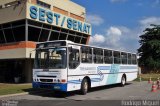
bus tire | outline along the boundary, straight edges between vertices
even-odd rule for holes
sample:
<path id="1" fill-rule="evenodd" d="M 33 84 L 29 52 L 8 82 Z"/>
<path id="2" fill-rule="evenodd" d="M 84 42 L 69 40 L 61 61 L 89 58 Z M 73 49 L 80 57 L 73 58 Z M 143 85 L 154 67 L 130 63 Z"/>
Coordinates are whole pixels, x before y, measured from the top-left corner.
<path id="1" fill-rule="evenodd" d="M 82 95 L 86 95 L 88 91 L 89 86 L 88 83 L 87 79 L 86 78 L 84 79 L 83 80 L 81 84 L 81 90 L 80 91 Z"/>
<path id="2" fill-rule="evenodd" d="M 124 74 L 121 79 L 121 86 L 124 87 L 126 83 L 126 78 Z"/>

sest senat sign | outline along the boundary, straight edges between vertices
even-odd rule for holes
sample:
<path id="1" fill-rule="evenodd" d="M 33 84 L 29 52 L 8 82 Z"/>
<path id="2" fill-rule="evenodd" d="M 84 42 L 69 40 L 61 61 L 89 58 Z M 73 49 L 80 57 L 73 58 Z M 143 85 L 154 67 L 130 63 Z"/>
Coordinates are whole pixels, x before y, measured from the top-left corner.
<path id="1" fill-rule="evenodd" d="M 55 12 L 46 9 L 34 6 L 30 6 L 30 18 L 33 19 L 43 22 L 50 24 L 55 25 L 66 28 L 77 31 L 88 34 L 91 34 L 91 25 L 84 22 L 79 21 L 63 15 L 58 13 L 53 13 Z"/>

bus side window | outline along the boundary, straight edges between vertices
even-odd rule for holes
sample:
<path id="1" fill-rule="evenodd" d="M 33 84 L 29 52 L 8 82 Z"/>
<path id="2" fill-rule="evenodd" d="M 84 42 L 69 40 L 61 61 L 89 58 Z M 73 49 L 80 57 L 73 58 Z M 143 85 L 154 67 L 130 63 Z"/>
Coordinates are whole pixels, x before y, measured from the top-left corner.
<path id="1" fill-rule="evenodd" d="M 77 49 L 73 49 L 72 47 L 72 51 L 70 48 L 69 51 L 69 67 L 70 69 L 74 69 L 78 67 L 77 66 L 81 63 L 80 62 L 79 56 L 80 58 L 79 50 Z"/>
<path id="2" fill-rule="evenodd" d="M 132 54 L 128 53 L 128 64 L 131 64 L 132 60 L 131 59 L 131 55 Z"/>
<path id="3" fill-rule="evenodd" d="M 104 63 L 107 64 L 112 64 L 113 62 L 112 51 L 110 50 L 104 50 Z"/>
<path id="4" fill-rule="evenodd" d="M 136 55 L 134 54 L 133 53 L 131 58 L 132 60 L 132 64 L 137 64 Z"/>
<path id="5" fill-rule="evenodd" d="M 114 51 L 114 63 L 116 64 L 120 64 L 121 63 L 120 58 L 120 52 L 116 51 Z"/>
<path id="6" fill-rule="evenodd" d="M 92 63 L 92 48 L 83 46 L 81 48 L 81 59 L 82 63 Z"/>
<path id="7" fill-rule="evenodd" d="M 103 63 L 103 49 L 94 48 L 93 51 L 94 63 Z"/>
<path id="8" fill-rule="evenodd" d="M 121 52 L 121 54 L 122 64 L 127 64 L 127 53 Z"/>

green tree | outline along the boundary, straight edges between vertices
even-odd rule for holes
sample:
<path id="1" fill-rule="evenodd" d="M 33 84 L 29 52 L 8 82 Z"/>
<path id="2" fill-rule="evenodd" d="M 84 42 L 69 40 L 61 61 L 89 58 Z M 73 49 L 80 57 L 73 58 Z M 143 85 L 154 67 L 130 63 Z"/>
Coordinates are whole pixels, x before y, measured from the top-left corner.
<path id="1" fill-rule="evenodd" d="M 144 30 L 144 34 L 140 36 L 140 40 L 139 42 L 141 46 L 140 47 L 138 50 L 139 56 L 140 56 L 139 61 L 139 65 L 149 69 L 153 71 L 157 71 L 160 70 L 160 25 L 150 25 L 152 26 L 151 28 L 147 28 Z"/>

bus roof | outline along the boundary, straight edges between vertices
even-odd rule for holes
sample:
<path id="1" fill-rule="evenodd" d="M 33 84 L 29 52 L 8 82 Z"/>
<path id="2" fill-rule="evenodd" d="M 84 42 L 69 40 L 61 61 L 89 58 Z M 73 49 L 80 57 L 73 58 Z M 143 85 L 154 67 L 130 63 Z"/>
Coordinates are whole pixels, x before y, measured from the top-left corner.
<path id="1" fill-rule="evenodd" d="M 136 54 L 137 53 L 125 52 L 127 51 L 118 50 L 107 48 L 100 47 L 96 46 L 88 45 L 75 43 L 71 41 L 67 40 L 56 40 L 52 41 L 48 41 L 44 42 L 39 42 L 36 44 L 41 44 L 54 42 L 63 41 L 64 41 L 68 44 L 76 45 L 81 46 L 85 46 L 95 48 L 104 49 L 114 51 L 128 53 L 132 54 Z"/>

